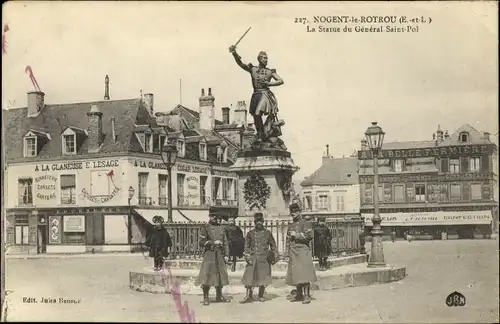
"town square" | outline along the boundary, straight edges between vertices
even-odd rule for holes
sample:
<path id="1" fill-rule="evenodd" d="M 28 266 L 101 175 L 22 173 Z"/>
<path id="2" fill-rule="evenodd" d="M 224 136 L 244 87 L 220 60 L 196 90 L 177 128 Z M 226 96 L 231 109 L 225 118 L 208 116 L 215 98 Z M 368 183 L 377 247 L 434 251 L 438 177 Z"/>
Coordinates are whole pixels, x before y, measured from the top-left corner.
<path id="1" fill-rule="evenodd" d="M 52 3 L 9 2 L 3 20 L 2 157 L 2 321 L 197 322 L 236 322 L 488 323 L 499 321 L 498 236 L 499 227 L 498 144 L 498 96 L 495 7 L 490 2 L 441 4 L 387 3 L 319 3 L 313 8 L 303 3 L 282 3 L 271 6 L 253 6 L 245 2 L 209 3 L 60 2 Z M 319 14 L 338 10 L 338 15 L 321 21 Z M 464 24 L 451 30 L 448 23 L 461 20 Z M 49 47 L 56 55 L 43 55 Z M 472 11 L 480 14 L 465 20 Z M 408 27 L 409 33 L 394 32 Z"/>

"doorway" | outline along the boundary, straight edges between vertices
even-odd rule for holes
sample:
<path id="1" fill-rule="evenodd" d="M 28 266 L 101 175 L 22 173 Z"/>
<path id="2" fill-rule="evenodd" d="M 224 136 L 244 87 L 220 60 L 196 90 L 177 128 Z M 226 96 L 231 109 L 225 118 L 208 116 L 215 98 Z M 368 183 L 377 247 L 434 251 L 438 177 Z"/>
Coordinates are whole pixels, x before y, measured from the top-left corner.
<path id="1" fill-rule="evenodd" d="M 38 237 L 37 242 L 38 242 L 37 253 L 39 254 L 46 253 L 47 247 L 47 226 L 45 225 L 40 225 L 39 224 L 37 233 Z"/>
<path id="2" fill-rule="evenodd" d="M 86 224 L 86 244 L 91 245 L 100 245 L 104 244 L 104 216 L 101 214 L 89 214 L 85 216 Z"/>

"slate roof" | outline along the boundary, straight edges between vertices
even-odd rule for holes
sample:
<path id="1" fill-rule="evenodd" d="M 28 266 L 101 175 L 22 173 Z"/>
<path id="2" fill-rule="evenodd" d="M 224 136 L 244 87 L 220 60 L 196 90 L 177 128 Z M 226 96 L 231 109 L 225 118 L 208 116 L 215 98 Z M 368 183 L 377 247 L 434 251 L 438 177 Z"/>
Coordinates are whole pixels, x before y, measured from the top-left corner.
<path id="1" fill-rule="evenodd" d="M 489 140 L 484 138 L 484 135 L 469 124 L 465 124 L 459 128 L 446 139 L 442 141 L 439 145 L 442 146 L 460 145 L 481 144 L 494 144 Z M 466 143 L 460 142 L 459 137 L 462 132 L 469 132 L 469 141 Z"/>
<path id="2" fill-rule="evenodd" d="M 88 118 L 87 113 L 93 104 L 98 105 L 100 110 L 103 114 L 102 119 L 102 127 L 104 138 L 98 154 L 88 154 L 87 140 L 79 147 L 76 156 L 124 152 L 143 152 L 142 147 L 134 135 L 135 125 L 149 124 L 157 128 L 156 121 L 141 104 L 139 99 L 112 100 L 65 104 L 46 104 L 38 116 L 27 118 L 27 107 L 3 110 L 4 125 L 5 129 L 3 141 L 6 146 L 6 161 L 17 159 L 36 160 L 38 159 L 58 157 L 62 156 L 61 132 L 68 127 L 86 130 L 88 127 Z M 23 137 L 30 129 L 39 132 L 48 133 L 51 138 L 40 150 L 37 157 L 23 158 Z M 117 139 L 115 143 L 112 138 L 111 118 L 115 117 L 115 128 Z"/>
<path id="3" fill-rule="evenodd" d="M 350 157 L 346 158 L 323 158 L 323 165 L 311 175 L 301 182 L 300 186 L 327 185 L 333 185 L 337 184 L 342 185 L 350 185 L 358 183 L 358 161 L 356 157 Z"/>
<path id="4" fill-rule="evenodd" d="M 410 149 L 425 148 L 432 147 L 436 146 L 435 141 L 431 140 L 426 140 L 422 141 L 413 141 L 395 142 L 383 143 L 382 148 L 382 149 L 386 150 L 395 149 Z"/>

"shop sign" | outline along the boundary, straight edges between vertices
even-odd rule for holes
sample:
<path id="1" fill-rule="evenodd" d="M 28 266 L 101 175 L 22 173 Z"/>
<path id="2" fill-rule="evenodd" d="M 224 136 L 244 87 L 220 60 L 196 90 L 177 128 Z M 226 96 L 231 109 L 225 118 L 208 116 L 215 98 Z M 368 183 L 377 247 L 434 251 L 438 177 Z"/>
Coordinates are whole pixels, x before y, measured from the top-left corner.
<path id="1" fill-rule="evenodd" d="M 194 173 L 201 173 L 205 174 L 209 173 L 209 167 L 200 165 L 194 165 L 181 163 L 177 163 L 172 167 L 179 172 Z M 134 167 L 165 170 L 167 169 L 166 165 L 162 162 L 149 161 L 141 160 L 134 160 Z"/>
<path id="2" fill-rule="evenodd" d="M 403 175 L 405 174 L 388 176 L 383 175 L 379 176 L 379 183 L 398 183 L 415 182 L 438 181 L 460 181 L 485 180 L 492 179 L 493 175 L 490 173 L 471 173 L 449 174 L 436 174 L 430 175 L 420 175 L 416 174 L 410 175 Z M 373 176 L 366 176 L 361 175 L 360 178 L 360 183 L 373 183 Z"/>
<path id="3" fill-rule="evenodd" d="M 378 159 L 408 158 L 423 157 L 446 157 L 462 155 L 477 154 L 488 154 L 493 152 L 494 145 L 462 145 L 458 146 L 451 146 L 435 148 L 410 149 L 392 150 L 380 150 L 378 154 Z M 372 151 L 358 151 L 358 160 L 368 160 L 372 159 Z"/>
<path id="4" fill-rule="evenodd" d="M 101 204 L 109 201 L 115 197 L 121 190 L 121 188 L 115 187 L 112 192 L 108 195 L 102 196 L 91 196 L 84 187 L 81 192 L 85 198 L 92 202 Z"/>
<path id="5" fill-rule="evenodd" d="M 45 200 L 47 201 L 56 199 L 56 191 L 57 177 L 49 175 L 42 176 L 36 177 L 34 179 L 36 186 L 36 195 L 37 199 Z"/>
<path id="6" fill-rule="evenodd" d="M 53 244 L 54 243 L 61 243 L 61 227 L 60 216 L 49 216 L 49 222 L 50 230 L 49 239 L 49 243 Z"/>
<path id="7" fill-rule="evenodd" d="M 199 196 L 199 182 L 198 177 L 192 176 L 190 176 L 186 178 L 187 187 L 188 191 L 188 197 L 191 198 L 195 198 Z"/>
<path id="8" fill-rule="evenodd" d="M 64 221 L 64 232 L 85 232 L 85 216 L 81 215 L 67 215 L 63 217 Z"/>
<path id="9" fill-rule="evenodd" d="M 111 160 L 87 161 L 62 163 L 46 164 L 35 165 L 35 171 L 60 171 L 79 170 L 83 169 L 104 168 L 119 167 L 120 161 L 115 159 Z"/>
<path id="10" fill-rule="evenodd" d="M 229 177 L 236 178 L 236 174 L 226 171 L 216 170 L 212 170 L 212 175 L 225 177 Z"/>
<path id="11" fill-rule="evenodd" d="M 421 213 L 405 213 L 381 214 L 382 226 L 385 223 L 389 225 L 398 225 L 403 226 L 407 223 L 413 226 L 418 226 L 418 223 L 422 223 L 422 225 L 439 225 L 443 223 L 448 224 L 488 224 L 492 219 L 491 211 L 483 211 L 481 212 L 443 212 Z M 372 223 L 373 214 L 362 214 L 366 223 Z"/>

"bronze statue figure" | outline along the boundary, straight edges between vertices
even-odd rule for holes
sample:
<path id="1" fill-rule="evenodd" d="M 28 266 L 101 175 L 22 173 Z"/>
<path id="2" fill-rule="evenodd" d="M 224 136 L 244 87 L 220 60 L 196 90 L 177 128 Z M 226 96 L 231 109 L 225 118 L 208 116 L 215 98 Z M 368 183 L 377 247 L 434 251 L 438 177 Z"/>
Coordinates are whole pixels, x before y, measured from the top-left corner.
<path id="1" fill-rule="evenodd" d="M 281 127 L 285 123 L 277 119 L 278 105 L 277 100 L 273 93 L 269 88 L 273 86 L 281 86 L 284 82 L 274 69 L 267 68 L 268 57 L 266 53 L 261 51 L 258 56 L 258 66 L 243 63 L 240 56 L 236 53 L 236 46 L 232 45 L 229 49 L 237 64 L 244 70 L 250 73 L 252 80 L 253 89 L 254 89 L 250 104 L 250 113 L 253 117 L 257 133 L 257 143 L 265 141 L 272 147 L 277 147 L 285 149 L 282 141 L 277 139 L 281 134 Z M 265 124 L 262 119 L 263 115 L 268 116 Z"/>

